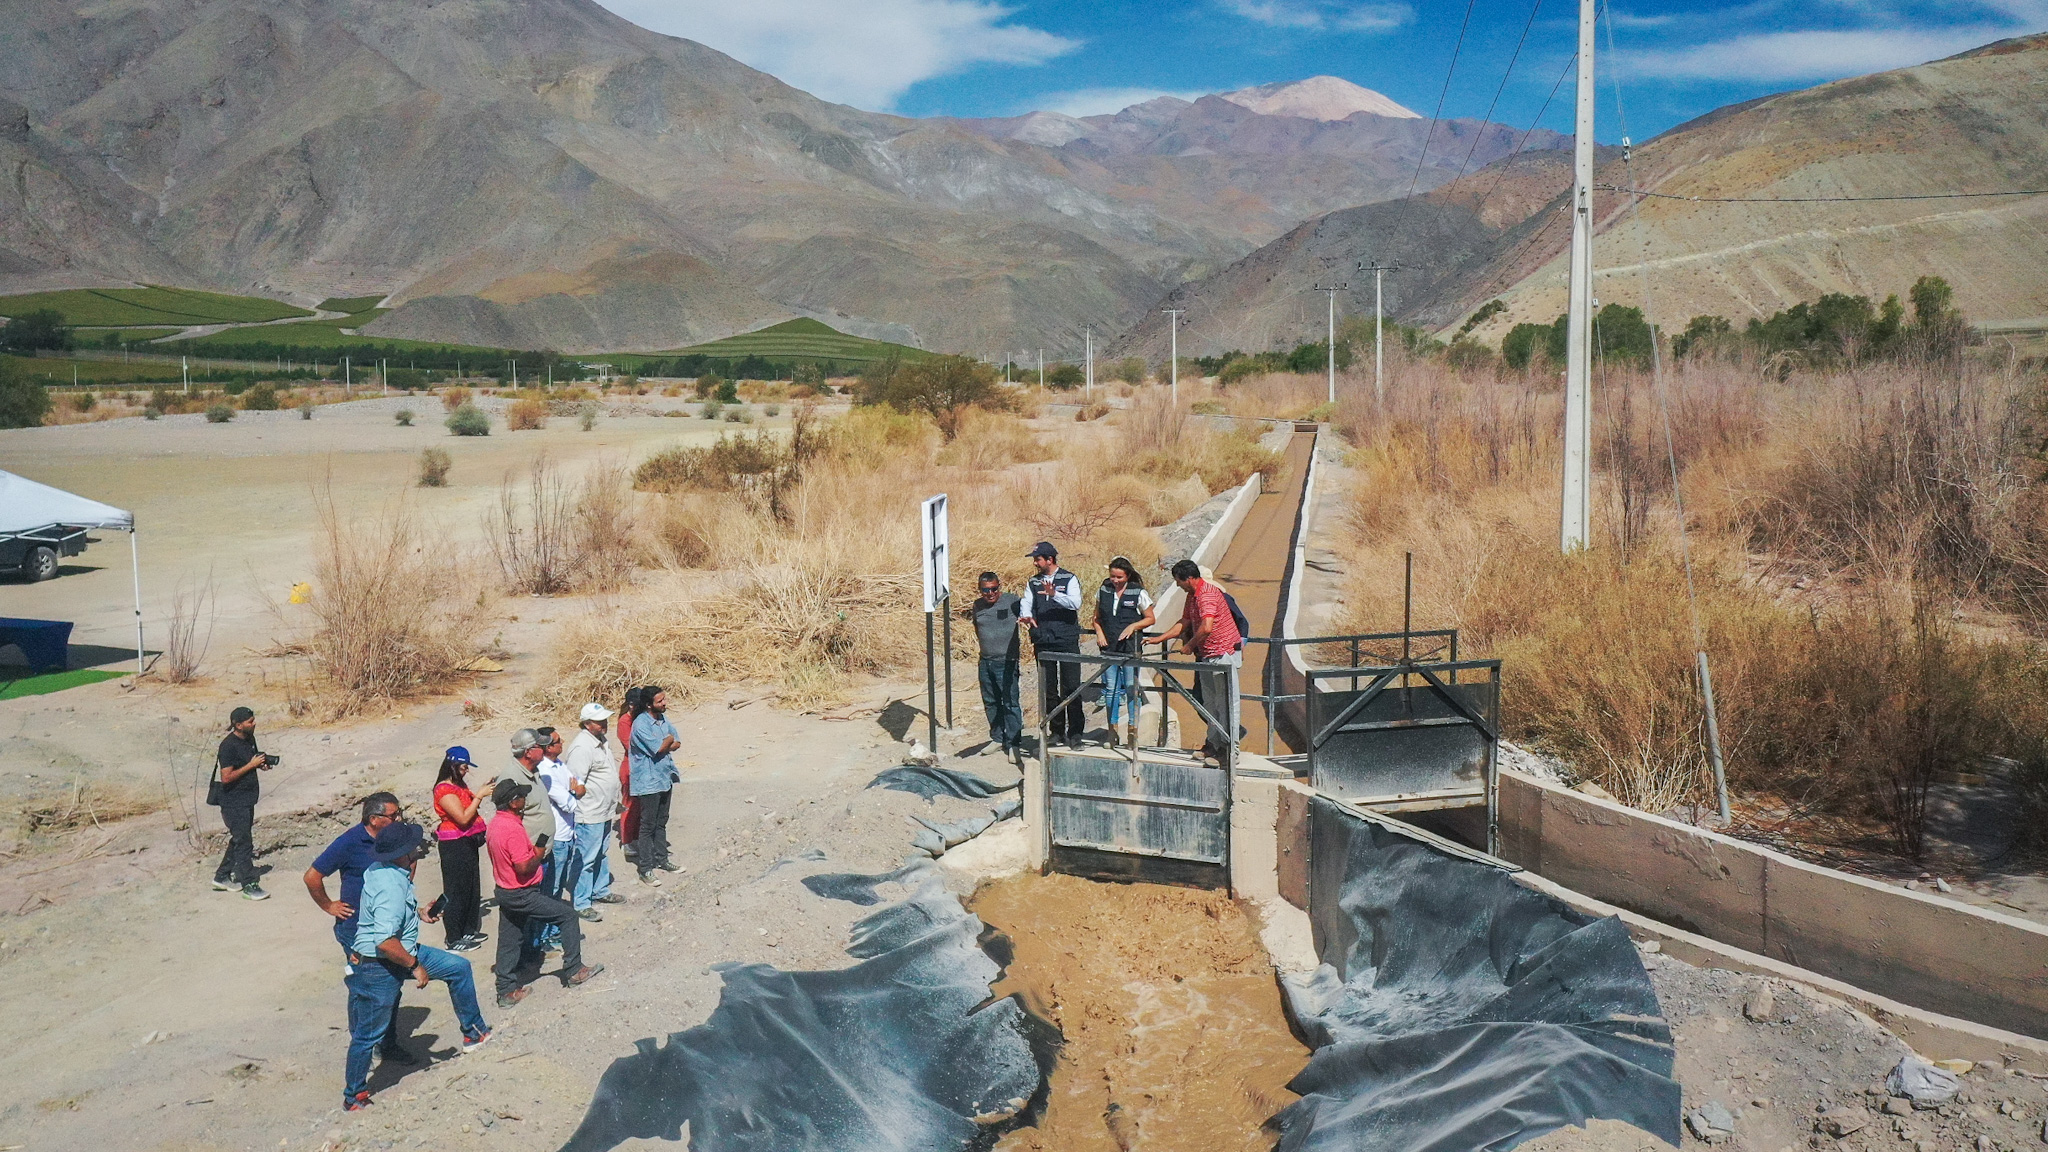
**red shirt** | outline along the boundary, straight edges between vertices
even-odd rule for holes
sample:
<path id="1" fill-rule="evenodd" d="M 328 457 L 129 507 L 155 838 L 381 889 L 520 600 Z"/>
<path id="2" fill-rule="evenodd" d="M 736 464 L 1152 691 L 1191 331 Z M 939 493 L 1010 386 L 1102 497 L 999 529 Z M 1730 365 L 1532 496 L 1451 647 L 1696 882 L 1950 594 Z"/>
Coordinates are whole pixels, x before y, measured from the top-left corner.
<path id="1" fill-rule="evenodd" d="M 1196 656 L 1204 658 L 1227 655 L 1236 651 L 1243 642 L 1221 588 L 1209 580 L 1199 580 L 1186 597 L 1183 612 L 1183 636 L 1193 639 L 1203 618 L 1212 622 L 1208 636 L 1196 646 Z"/>
<path id="2" fill-rule="evenodd" d="M 629 751 L 622 756 L 619 766 L 621 792 L 630 797 L 630 738 L 633 716 L 629 713 L 621 713 L 618 718 L 616 727 L 620 748 Z"/>
<path id="3" fill-rule="evenodd" d="M 468 807 L 474 798 L 473 792 L 465 787 L 452 781 L 441 781 L 434 787 L 433 796 L 435 810 L 440 819 L 436 835 L 439 840 L 450 840 L 485 834 L 484 821 L 479 817 L 474 819 L 466 826 L 456 824 L 447 814 L 441 803 L 445 796 L 454 796 L 460 807 Z"/>
<path id="4" fill-rule="evenodd" d="M 520 880 L 514 867 L 541 855 L 528 838 L 520 814 L 501 809 L 487 822 L 486 847 L 490 858 L 494 882 L 498 888 L 514 889 L 539 885 L 543 871 L 536 867 L 528 879 Z"/>

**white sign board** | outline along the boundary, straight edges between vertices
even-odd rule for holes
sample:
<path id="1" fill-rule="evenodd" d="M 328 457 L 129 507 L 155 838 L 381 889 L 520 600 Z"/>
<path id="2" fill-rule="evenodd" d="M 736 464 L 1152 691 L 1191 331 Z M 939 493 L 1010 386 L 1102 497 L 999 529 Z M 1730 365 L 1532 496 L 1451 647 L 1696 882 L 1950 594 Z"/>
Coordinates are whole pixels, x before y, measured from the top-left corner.
<path id="1" fill-rule="evenodd" d="M 921 514 L 923 557 L 922 565 L 924 610 L 929 613 L 937 611 L 941 603 L 950 598 L 950 546 L 947 495 L 940 494 L 923 501 Z"/>

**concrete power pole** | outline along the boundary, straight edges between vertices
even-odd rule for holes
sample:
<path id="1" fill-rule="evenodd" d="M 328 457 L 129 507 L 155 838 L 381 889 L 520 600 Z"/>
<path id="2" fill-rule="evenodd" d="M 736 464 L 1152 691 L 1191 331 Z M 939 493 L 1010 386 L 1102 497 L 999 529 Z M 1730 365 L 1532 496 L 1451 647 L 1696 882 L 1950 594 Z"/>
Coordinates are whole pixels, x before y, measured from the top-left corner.
<path id="1" fill-rule="evenodd" d="M 1339 291 L 1348 291 L 1349 285 L 1346 283 L 1332 286 L 1318 286 L 1313 290 L 1327 293 L 1329 303 L 1326 354 L 1327 352 L 1327 401 L 1333 405 L 1336 401 L 1335 384 L 1335 321 L 1334 298 Z"/>
<path id="2" fill-rule="evenodd" d="M 1176 406 L 1178 397 L 1177 384 L 1178 357 L 1177 352 L 1177 325 L 1179 317 L 1184 313 L 1186 309 L 1165 309 L 1161 310 L 1170 316 L 1170 364 L 1171 400 Z"/>
<path id="3" fill-rule="evenodd" d="M 1084 329 L 1085 349 L 1084 358 L 1086 367 L 1085 384 L 1085 394 L 1088 400 L 1092 402 L 1093 373 L 1092 338 L 1092 325 Z"/>
<path id="4" fill-rule="evenodd" d="M 1595 98 L 1594 52 L 1596 0 L 1580 0 L 1576 104 L 1573 222 L 1569 282 L 1569 312 L 1560 529 L 1561 550 L 1570 553 L 1588 547 L 1590 531 L 1590 345 L 1591 323 Z"/>
<path id="5" fill-rule="evenodd" d="M 1380 264 L 1375 257 L 1372 261 L 1358 264 L 1359 271 L 1372 271 L 1374 278 L 1375 323 L 1374 355 L 1375 363 L 1374 389 L 1376 407 L 1384 407 L 1383 311 L 1383 275 L 1387 272 L 1400 270 L 1401 266 Z"/>
<path id="6" fill-rule="evenodd" d="M 1038 385 L 1042 390 L 1044 386 L 1044 368 L 1043 349 L 1039 348 L 1037 354 L 1037 358 L 1038 366 L 1037 370 L 1038 376 Z"/>

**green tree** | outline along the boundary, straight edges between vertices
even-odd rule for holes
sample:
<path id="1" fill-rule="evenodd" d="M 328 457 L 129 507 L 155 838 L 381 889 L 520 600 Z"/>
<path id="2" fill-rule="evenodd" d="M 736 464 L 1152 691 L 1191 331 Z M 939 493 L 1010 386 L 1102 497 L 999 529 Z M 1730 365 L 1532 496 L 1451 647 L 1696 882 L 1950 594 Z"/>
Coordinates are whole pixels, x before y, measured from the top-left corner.
<path id="1" fill-rule="evenodd" d="M 61 313 L 52 309 L 39 309 L 11 318 L 5 326 L 0 328 L 0 347 L 22 351 L 71 349 L 74 345 L 72 329 L 65 324 Z"/>
<path id="2" fill-rule="evenodd" d="M 279 406 L 277 390 L 273 384 L 266 382 L 257 384 L 246 390 L 242 397 L 243 409 L 255 411 L 276 411 Z"/>
<path id="3" fill-rule="evenodd" d="M 1936 276 L 1921 276 L 1909 290 L 1914 315 L 1913 334 L 1922 352 L 1931 357 L 1954 356 L 1969 340 L 1969 326 L 1967 320 L 1953 305 L 1953 289 L 1943 278 Z"/>
<path id="4" fill-rule="evenodd" d="M 1514 326 L 1502 340 L 1501 351 L 1502 359 L 1509 368 L 1518 371 L 1528 370 L 1540 352 L 1547 360 L 1550 325 L 1530 323 L 1521 323 Z"/>
<path id="5" fill-rule="evenodd" d="M 904 370 L 904 363 L 897 354 L 892 353 L 882 358 L 869 362 L 862 370 L 854 387 L 854 403 L 861 405 L 891 403 L 891 396 L 897 376 Z"/>
<path id="6" fill-rule="evenodd" d="M 50 409 L 49 394 L 43 385 L 32 380 L 4 358 L 0 358 L 0 428 L 36 427 L 40 425 Z"/>
<path id="7" fill-rule="evenodd" d="M 1143 383 L 1146 377 L 1146 365 L 1142 358 L 1133 356 L 1124 358 L 1116 364 L 1113 376 L 1122 382 L 1134 386 Z"/>
<path id="8" fill-rule="evenodd" d="M 1504 312 L 1508 309 L 1502 300 L 1495 298 L 1482 306 L 1466 319 L 1454 337 L 1454 344 L 1466 336 L 1477 327 L 1496 315 Z"/>
<path id="9" fill-rule="evenodd" d="M 932 417 L 948 440 L 956 434 L 961 413 L 968 407 L 1001 408 L 1006 399 L 990 366 L 968 357 L 947 355 L 924 358 L 902 366 L 892 377 L 883 396 L 883 400 L 900 411 L 924 413 Z"/>
<path id="10" fill-rule="evenodd" d="M 1672 356 L 1681 359 L 1694 354 L 1706 354 L 1717 348 L 1724 347 L 1733 339 L 1733 326 L 1728 318 L 1716 315 L 1699 315 L 1692 317 L 1683 331 L 1672 340 Z"/>
<path id="11" fill-rule="evenodd" d="M 1063 390 L 1081 386 L 1086 382 L 1086 375 L 1082 367 L 1069 363 L 1061 363 L 1047 366 L 1045 370 L 1045 382 L 1048 387 Z"/>
<path id="12" fill-rule="evenodd" d="M 1473 371 L 1491 367 L 1495 355 L 1492 348 L 1480 341 L 1465 336 L 1453 340 L 1446 350 L 1446 360 L 1453 367 L 1463 371 Z"/>

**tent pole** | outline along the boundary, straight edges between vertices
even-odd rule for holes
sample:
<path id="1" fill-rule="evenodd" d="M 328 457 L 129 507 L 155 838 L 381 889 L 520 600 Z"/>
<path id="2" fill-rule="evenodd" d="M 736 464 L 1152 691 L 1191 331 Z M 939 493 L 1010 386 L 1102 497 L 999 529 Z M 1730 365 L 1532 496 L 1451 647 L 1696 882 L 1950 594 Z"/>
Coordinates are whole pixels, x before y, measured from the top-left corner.
<path id="1" fill-rule="evenodd" d="M 137 673 L 138 678 L 144 673 L 144 646 L 142 613 L 139 586 L 139 555 L 136 530 L 131 527 L 131 563 L 134 598 L 134 608 L 137 639 Z"/>

